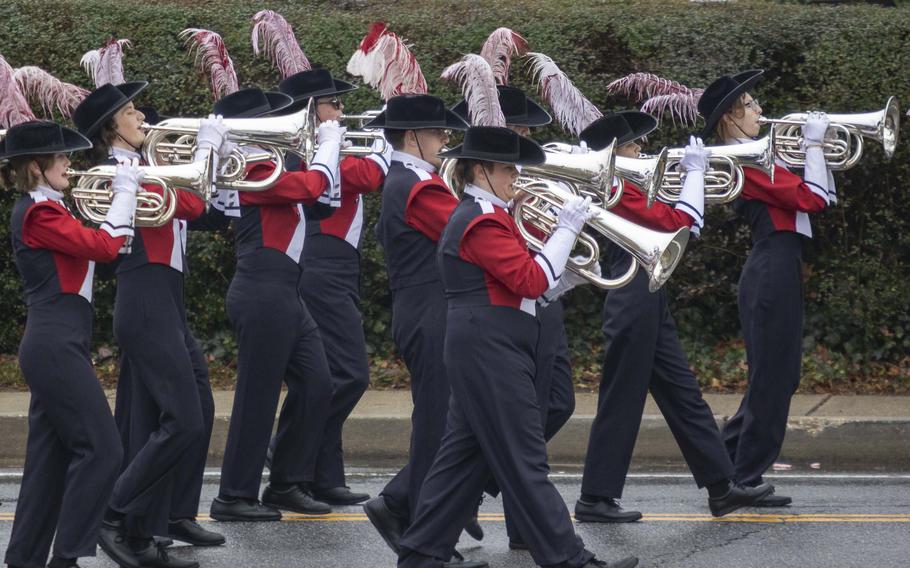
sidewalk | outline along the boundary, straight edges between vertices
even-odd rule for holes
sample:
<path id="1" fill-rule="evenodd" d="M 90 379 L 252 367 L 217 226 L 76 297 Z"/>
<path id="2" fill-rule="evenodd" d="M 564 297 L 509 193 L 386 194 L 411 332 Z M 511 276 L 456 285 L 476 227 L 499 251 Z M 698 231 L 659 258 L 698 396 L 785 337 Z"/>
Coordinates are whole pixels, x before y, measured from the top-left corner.
<path id="1" fill-rule="evenodd" d="M 780 462 L 793 464 L 795 469 L 805 469 L 816 463 L 824 470 L 847 469 L 864 470 L 910 468 L 910 396 L 856 396 L 798 395 L 793 398 L 787 437 Z M 344 435 L 347 463 L 372 467 L 401 465 L 406 460 L 410 428 L 411 399 L 408 391 L 368 391 L 347 423 Z M 596 393 L 577 393 L 576 413 L 549 445 L 551 462 L 554 466 L 577 466 L 583 464 L 590 427 L 596 410 Z M 655 467 L 683 465 L 683 460 L 671 434 L 653 401 L 649 397 L 635 451 L 634 465 Z M 0 393 L 0 467 L 22 467 L 27 431 L 28 393 Z M 215 467 L 220 464 L 225 444 L 233 396 L 231 391 L 215 391 L 216 417 L 208 464 Z M 720 424 L 737 410 L 741 395 L 704 395 Z M 113 405 L 113 393 L 107 394 Z"/>

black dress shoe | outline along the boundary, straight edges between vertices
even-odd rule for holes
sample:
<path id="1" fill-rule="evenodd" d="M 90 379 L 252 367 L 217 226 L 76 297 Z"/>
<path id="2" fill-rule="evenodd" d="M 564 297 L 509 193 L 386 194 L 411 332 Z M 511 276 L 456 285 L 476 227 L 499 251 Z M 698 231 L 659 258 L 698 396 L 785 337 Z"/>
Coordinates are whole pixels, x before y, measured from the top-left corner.
<path id="1" fill-rule="evenodd" d="M 443 563 L 443 567 L 448 568 L 488 568 L 488 563 L 484 561 L 470 560 L 465 559 L 456 549 L 453 553 L 452 560 Z"/>
<path id="2" fill-rule="evenodd" d="M 322 490 L 312 489 L 313 497 L 320 501 L 330 505 L 341 506 L 346 506 L 359 504 L 369 499 L 370 495 L 366 493 L 357 493 L 353 492 L 345 486 Z"/>
<path id="3" fill-rule="evenodd" d="M 510 538 L 508 545 L 509 549 L 514 550 L 527 550 L 529 549 L 528 545 L 524 542 L 520 540 Z"/>
<path id="4" fill-rule="evenodd" d="M 640 512 L 623 509 L 618 501 L 612 498 L 605 498 L 592 502 L 581 499 L 578 500 L 575 507 L 575 519 L 581 522 L 622 523 L 634 522 L 639 520 L 643 517 Z"/>
<path id="5" fill-rule="evenodd" d="M 54 556 L 48 564 L 47 563 L 47 568 L 81 568 L 77 563 L 76 559 L 66 559 L 55 557 Z M 14 565 L 7 565 L 11 567 Z"/>
<path id="6" fill-rule="evenodd" d="M 134 556 L 140 568 L 199 568 L 199 562 L 177 558 L 169 555 L 167 548 L 156 542 L 150 541 L 149 545 L 142 549 L 134 552 Z"/>
<path id="7" fill-rule="evenodd" d="M 129 545 L 124 533 L 122 521 L 113 521 L 103 520 L 101 526 L 99 536 L 99 547 L 117 564 L 123 568 L 139 568 L 139 564 L 134 555 L 132 549 Z"/>
<path id="8" fill-rule="evenodd" d="M 305 491 L 296 485 L 284 490 L 277 490 L 270 485 L 265 488 L 262 497 L 263 504 L 277 509 L 312 515 L 324 515 L 332 512 L 332 508 L 327 504 L 317 500 L 307 491 Z"/>
<path id="9" fill-rule="evenodd" d="M 281 513 L 274 508 L 263 505 L 257 500 L 235 498 L 215 497 L 210 509 L 210 516 L 217 521 L 228 522 L 254 522 L 277 521 L 281 520 Z"/>
<path id="10" fill-rule="evenodd" d="M 775 494 L 773 484 L 771 490 L 766 496 L 753 503 L 752 507 L 761 507 L 768 508 L 789 506 L 792 502 L 792 498 L 787 496 L 779 495 Z"/>
<path id="11" fill-rule="evenodd" d="M 400 549 L 399 542 L 407 526 L 407 519 L 393 512 L 387 505 L 384 497 L 380 495 L 366 502 L 363 506 L 364 511 L 371 523 L 386 543 L 396 554 L 400 554 Z"/>
<path id="12" fill-rule="evenodd" d="M 709 498 L 709 507 L 711 512 L 714 517 L 721 517 L 741 508 L 751 506 L 767 496 L 773 491 L 773 487 L 767 484 L 762 484 L 754 487 L 746 486 L 739 484 L 731 483 L 728 492 L 721 497 L 713 498 Z"/>
<path id="13" fill-rule="evenodd" d="M 222 534 L 207 530 L 202 527 L 193 519 L 170 520 L 168 526 L 168 534 L 173 539 L 196 546 L 216 546 L 224 544 L 226 540 Z"/>
<path id="14" fill-rule="evenodd" d="M 479 541 L 484 539 L 484 532 L 482 528 L 479 524 L 477 517 L 471 519 L 465 527 L 464 531 L 475 540 Z"/>
<path id="15" fill-rule="evenodd" d="M 583 568 L 633 568 L 637 566 L 639 562 L 638 557 L 630 556 L 614 562 L 609 562 L 593 559 L 581 567 Z"/>

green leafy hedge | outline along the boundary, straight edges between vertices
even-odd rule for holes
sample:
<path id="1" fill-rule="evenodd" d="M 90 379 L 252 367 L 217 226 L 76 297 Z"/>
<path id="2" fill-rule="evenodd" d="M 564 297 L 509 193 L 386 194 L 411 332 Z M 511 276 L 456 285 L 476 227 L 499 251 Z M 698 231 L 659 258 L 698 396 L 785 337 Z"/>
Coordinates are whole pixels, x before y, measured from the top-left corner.
<path id="1" fill-rule="evenodd" d="M 131 39 L 134 47 L 124 55 L 127 78 L 151 80 L 152 86 L 140 101 L 172 116 L 205 114 L 212 102 L 205 79 L 198 75 L 176 34 L 186 27 L 206 27 L 220 32 L 227 42 L 242 85 L 275 86 L 279 77 L 264 59 L 254 59 L 250 45 L 250 16 L 264 7 L 280 12 L 291 22 L 310 60 L 340 74 L 371 20 L 382 20 L 411 41 L 433 92 L 455 103 L 459 94 L 438 79 L 440 70 L 466 52 L 477 51 L 489 31 L 506 25 L 525 35 L 533 50 L 548 53 L 605 112 L 629 107 L 628 101 L 606 95 L 605 85 L 630 71 L 651 71 L 693 86 L 703 86 L 719 74 L 758 67 L 767 69 L 766 80 L 754 91 L 769 117 L 800 109 L 855 112 L 881 109 L 888 94 L 910 101 L 910 65 L 904 56 L 910 41 L 910 10 L 869 5 L 810 5 L 772 2 L 696 3 L 677 1 L 588 2 L 533 0 L 520 3 L 447 1 L 387 2 L 346 0 L 337 2 L 130 0 L 116 2 L 7 0 L 0 8 L 0 52 L 14 66 L 38 64 L 63 79 L 89 86 L 78 64 L 81 53 L 98 47 L 110 34 Z M 820 382 L 845 380 L 877 369 L 895 381 L 908 381 L 910 246 L 910 146 L 905 135 L 893 160 L 885 162 L 880 148 L 872 144 L 860 167 L 837 177 L 842 203 L 814 219 L 815 236 L 806 253 L 806 322 L 807 368 Z M 727 206 L 710 208 L 704 238 L 692 244 L 669 285 L 675 316 L 696 368 L 714 378 L 743 377 L 736 303 L 737 276 L 749 248 L 748 231 Z M 231 235 L 193 235 L 190 240 L 191 274 L 187 287 L 191 322 L 210 354 L 230 361 L 234 347 L 224 312 L 224 294 L 233 270 Z M 364 255 L 363 298 L 369 344 L 377 358 L 391 354 L 389 301 L 381 252 L 368 231 Z M 578 368 L 596 369 L 601 340 L 599 330 L 602 293 L 589 289 L 575 292 L 569 301 L 568 322 Z M 14 353 L 25 314 L 8 248 L 0 252 L 0 314 L 8 324 L 0 328 L 0 352 Z M 112 285 L 101 283 L 97 303 L 97 344 L 111 342 Z M 364 87 L 346 98 L 348 110 L 376 108 L 380 99 Z M 688 133 L 667 123 L 652 145 L 680 143 Z M 514 64 L 513 84 L 529 87 L 522 65 Z M 567 138 L 554 126 L 537 135 L 542 140 Z M 378 199 L 367 200 L 370 225 L 377 215 Z M 1 216 L 7 218 L 12 196 L 3 196 Z"/>

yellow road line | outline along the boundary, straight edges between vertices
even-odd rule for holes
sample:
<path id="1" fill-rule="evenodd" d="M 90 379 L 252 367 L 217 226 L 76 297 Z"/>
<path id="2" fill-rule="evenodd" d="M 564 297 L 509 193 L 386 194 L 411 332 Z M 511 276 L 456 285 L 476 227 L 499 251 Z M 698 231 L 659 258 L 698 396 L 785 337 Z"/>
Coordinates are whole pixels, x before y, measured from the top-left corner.
<path id="1" fill-rule="evenodd" d="M 667 513 L 645 513 L 642 522 L 679 522 L 762 523 L 873 523 L 910 523 L 910 514 L 743 514 L 733 514 L 720 518 L 715 518 L 707 514 Z M 295 513 L 283 513 L 282 520 L 290 522 L 367 522 L 367 517 L 361 513 L 334 513 L 326 515 L 307 515 Z M 503 522 L 505 517 L 500 513 L 481 513 L 477 518 L 483 522 Z M 14 513 L 0 513 L 0 521 L 14 521 Z M 212 521 L 208 515 L 200 513 L 198 517 L 199 521 Z"/>

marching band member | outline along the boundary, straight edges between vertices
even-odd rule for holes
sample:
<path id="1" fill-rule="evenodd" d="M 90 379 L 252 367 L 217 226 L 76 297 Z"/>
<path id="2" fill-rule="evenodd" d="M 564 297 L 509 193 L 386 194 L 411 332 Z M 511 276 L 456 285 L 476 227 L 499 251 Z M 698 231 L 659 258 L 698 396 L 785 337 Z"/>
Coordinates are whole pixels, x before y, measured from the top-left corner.
<path id="1" fill-rule="evenodd" d="M 424 483 L 414 520 L 400 540 L 399 567 L 444 566 L 452 555 L 457 538 L 474 509 L 473 499 L 493 476 L 501 487 L 504 500 L 537 565 L 568 567 L 607 566 L 586 549 L 575 531 L 563 499 L 549 480 L 544 432 L 534 382 L 540 323 L 535 316 L 538 296 L 558 285 L 574 242 L 590 214 L 590 199 L 572 198 L 559 213 L 557 226 L 540 253 L 533 257 L 507 208 L 515 193 L 513 185 L 518 176 L 516 165 L 543 163 L 545 154 L 538 144 L 502 127 L 470 127 L 462 145 L 440 156 L 459 159 L 456 175 L 464 182 L 464 195 L 438 240 L 437 263 L 448 301 L 444 357 L 452 393 L 444 439 Z M 610 566 L 632 567 L 638 563 L 632 556 Z M 462 564 L 484 566 L 482 562 Z"/>
<path id="2" fill-rule="evenodd" d="M 207 207 L 202 199 L 189 191 L 177 190 L 178 202 L 173 220 L 160 227 L 139 228 L 129 250 L 119 261 L 114 316 L 114 331 L 124 359 L 128 360 L 130 412 L 145 418 L 140 425 L 131 416 L 128 463 L 116 483 L 102 527 L 100 545 L 121 566 L 158 566 L 192 568 L 199 564 L 168 556 L 163 542 L 153 540 L 154 535 L 166 535 L 174 529 L 167 523 L 176 484 L 190 482 L 198 494 L 211 430 L 212 401 L 200 398 L 200 392 L 209 391 L 204 358 L 187 324 L 184 300 L 185 233 L 188 221 L 202 217 Z M 81 133 L 93 140 L 97 159 L 118 163 L 137 161 L 145 135 L 140 127 L 144 118 L 131 101 L 147 86 L 147 82 L 129 82 L 118 85 L 105 84 L 88 95 L 74 111 L 73 119 Z M 220 151 L 226 130 L 218 119 L 205 119 L 197 137 L 197 160 L 207 159 L 209 151 Z M 176 538 L 221 543 L 224 537 L 203 529 L 195 522 L 193 509 Z M 148 191 L 162 191 L 156 186 L 147 186 Z M 205 387 L 198 385 L 204 377 Z"/>
<path id="3" fill-rule="evenodd" d="M 745 183 L 741 196 L 734 204 L 734 210 L 750 224 L 753 247 L 743 268 L 739 282 L 739 308 L 748 366 L 748 389 L 737 412 L 725 425 L 722 435 L 734 467 L 735 478 L 748 485 L 761 485 L 763 473 L 774 463 L 780 452 L 785 434 L 791 398 L 799 385 L 801 364 L 803 323 L 802 250 L 804 239 L 813 236 L 808 214 L 822 211 L 837 200 L 833 179 L 827 166 L 822 147 L 829 121 L 824 113 L 810 113 L 802 132 L 805 153 L 805 170 L 802 179 L 782 166 L 775 166 L 774 182 L 763 171 L 744 167 Z M 747 142 L 759 135 L 761 107 L 748 91 L 759 81 L 763 71 L 753 70 L 717 79 L 707 88 L 698 103 L 698 110 L 706 121 L 702 136 L 714 134 L 724 144 Z M 791 501 L 790 497 L 772 494 L 757 504 L 772 507 L 787 506 Z"/>
<path id="4" fill-rule="evenodd" d="M 536 353 L 537 357 L 535 387 L 538 393 L 538 404 L 541 410 L 545 438 L 548 442 L 571 417 L 575 408 L 574 385 L 562 302 L 558 297 L 549 302 L 541 301 L 537 307 L 537 317 L 540 322 L 540 333 Z M 518 88 L 509 86 L 497 85 L 499 103 L 507 127 L 522 136 L 530 137 L 531 129 L 549 124 L 552 120 L 550 114 Z M 506 525 L 511 549 L 527 549 L 525 542 L 518 532 L 506 510 Z M 469 117 L 467 101 L 461 101 L 452 110 L 467 121 Z"/>
<path id="5" fill-rule="evenodd" d="M 85 228 L 71 213 L 62 198 L 68 186 L 69 153 L 92 147 L 89 140 L 75 131 L 52 122 L 30 121 L 10 128 L 0 146 L 0 160 L 3 186 L 23 192 L 13 207 L 10 223 L 15 263 L 22 279 L 28 312 L 25 331 L 18 354 L 22 372 L 31 394 L 27 451 L 23 476 L 5 562 L 12 568 L 44 568 L 53 540 L 54 550 L 50 568 L 75 568 L 79 557 L 95 556 L 101 520 L 119 471 L 122 451 L 108 403 L 94 372 L 90 352 L 93 314 L 92 296 L 95 262 L 111 262 L 132 234 L 137 185 L 142 176 L 134 164 L 119 166 L 111 186 L 114 195 L 105 220 L 98 229 Z"/>
<path id="6" fill-rule="evenodd" d="M 450 129 L 466 129 L 467 123 L 447 109 L 441 99 L 428 95 L 400 95 L 388 99 L 386 108 L 366 128 L 384 128 L 386 140 L 393 146 L 392 163 L 383 185 L 381 214 L 376 227 L 377 237 L 384 250 L 392 295 L 392 332 L 396 347 L 403 357 L 411 377 L 411 390 L 414 406 L 411 419 L 412 431 L 408 464 L 388 483 L 378 496 L 363 505 L 367 516 L 389 546 L 398 553 L 398 541 L 413 515 L 425 476 L 431 465 L 444 432 L 450 389 L 443 358 L 446 300 L 435 259 L 436 243 L 458 201 L 436 172 L 441 163 L 438 154 L 448 142 Z M 467 500 L 474 509 L 480 494 L 480 489 Z"/>
<path id="7" fill-rule="evenodd" d="M 319 147 L 307 170 L 283 172 L 274 185 L 263 191 L 240 191 L 241 216 L 235 227 L 237 267 L 227 294 L 227 310 L 238 341 L 238 376 L 218 496 L 211 505 L 211 517 L 221 521 L 277 521 L 282 517 L 278 509 L 323 515 L 331 510 L 326 504 L 313 499 L 307 487 L 313 480 L 315 459 L 300 452 L 309 436 L 320 440 L 329 414 L 332 392 L 331 377 L 320 332 L 299 292 L 306 223 L 302 205 L 320 203 L 336 208 L 340 202 L 339 153 L 344 131 L 334 119 L 320 123 L 317 138 Z M 217 101 L 214 112 L 229 118 L 252 118 L 284 111 L 294 101 L 284 93 L 267 93 L 255 88 L 239 90 Z M 259 486 L 283 381 L 299 400 L 295 406 L 282 408 L 278 423 L 276 444 L 270 470 L 270 482 L 259 502 Z M 256 162 L 247 165 L 247 181 L 267 179 L 275 170 L 274 162 Z"/>
<path id="8" fill-rule="evenodd" d="M 360 306 L 360 248 L 364 220 L 363 195 L 380 190 L 391 161 L 391 146 L 383 143 L 385 150 L 362 158 L 347 155 L 340 163 L 341 183 L 341 203 L 336 209 L 329 209 L 330 216 L 326 218 L 309 207 L 303 207 L 307 219 L 302 264 L 303 272 L 299 282 L 300 293 L 321 333 L 332 378 L 333 396 L 328 420 L 320 445 L 318 436 L 305 436 L 301 451 L 305 458 L 315 462 L 315 476 L 311 490 L 315 498 L 330 505 L 353 505 L 369 499 L 369 494 L 352 492 L 345 483 L 342 437 L 342 426 L 369 385 L 369 365 Z M 279 84 L 279 90 L 293 98 L 295 103 L 284 112 L 294 112 L 306 107 L 310 100 L 314 100 L 316 124 L 338 120 L 344 109 L 340 96 L 357 88 L 352 84 L 333 78 L 326 69 L 313 69 L 292 74 Z M 291 391 L 284 400 L 285 409 L 293 413 L 301 403 L 297 393 Z"/>
<path id="9" fill-rule="evenodd" d="M 632 522 L 641 519 L 641 512 L 624 510 L 619 504 L 629 467 L 647 395 L 650 391 L 667 422 L 699 487 L 707 487 L 709 494 L 709 506 L 713 515 L 721 516 L 754 502 L 770 492 L 770 486 L 744 487 L 736 484 L 732 465 L 726 453 L 712 411 L 703 398 L 697 379 L 691 371 L 678 337 L 675 322 L 669 311 L 666 289 L 650 293 L 646 271 L 640 270 L 630 284 L 607 292 L 604 305 L 602 330 L 605 336 L 604 364 L 596 416 L 592 425 L 581 488 L 582 494 L 575 507 L 576 520 L 592 522 Z M 692 138 L 680 164 L 686 175 L 681 197 L 674 207 L 657 201 L 649 210 L 642 189 L 627 181 L 621 199 L 611 212 L 652 230 L 673 231 L 686 227 L 698 234 L 703 224 L 704 196 L 704 176 L 708 154 L 700 140 Z M 634 110 L 607 115 L 596 120 L 579 133 L 579 139 L 592 150 L 600 151 L 616 140 L 617 156 L 638 158 L 641 148 L 639 141 L 657 128 L 657 121 L 651 115 Z M 615 276 L 625 273 L 634 258 L 612 242 L 605 250 L 610 272 Z"/>

